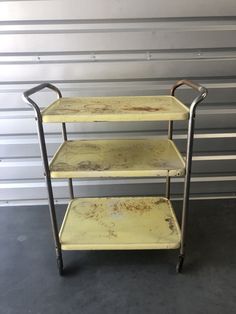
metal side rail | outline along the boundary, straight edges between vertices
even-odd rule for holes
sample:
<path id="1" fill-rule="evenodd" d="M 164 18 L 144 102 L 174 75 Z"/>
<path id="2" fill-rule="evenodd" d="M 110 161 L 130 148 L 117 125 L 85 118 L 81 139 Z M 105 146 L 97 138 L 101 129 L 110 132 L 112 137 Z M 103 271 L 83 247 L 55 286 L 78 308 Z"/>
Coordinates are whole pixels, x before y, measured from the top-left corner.
<path id="1" fill-rule="evenodd" d="M 61 245 L 59 240 L 59 236 L 58 227 L 55 209 L 53 193 L 51 180 L 49 168 L 47 151 L 42 120 L 41 112 L 39 106 L 29 97 L 32 95 L 46 88 L 48 88 L 56 92 L 58 98 L 62 98 L 61 92 L 56 87 L 49 83 L 44 83 L 35 87 L 24 92 L 23 96 L 23 100 L 31 106 L 34 110 L 35 114 L 35 118 L 37 125 L 37 129 L 40 147 L 41 154 L 43 163 L 44 173 L 46 184 L 48 196 L 49 209 L 54 240 L 57 262 L 59 273 L 61 276 L 63 273 L 63 261 L 62 256 Z M 66 139 L 66 134 L 64 138 Z M 64 127 L 63 130 L 64 133 Z"/>
<path id="2" fill-rule="evenodd" d="M 190 182 L 191 176 L 192 159 L 193 147 L 194 129 L 195 121 L 195 116 L 197 105 L 203 101 L 207 95 L 208 92 L 206 88 L 200 85 L 188 80 L 180 80 L 173 86 L 171 91 L 171 95 L 174 96 L 176 91 L 180 86 L 185 85 L 200 93 L 192 102 L 190 106 L 189 120 L 188 125 L 187 143 L 186 158 L 186 172 L 184 184 L 184 192 L 183 203 L 181 227 L 181 244 L 179 257 L 176 269 L 178 273 L 182 271 L 183 264 L 185 256 L 186 234 L 186 228 L 188 215 L 189 203 Z M 168 132 L 169 138 L 172 138 L 173 127 L 173 123 L 171 120 L 169 123 L 169 128 Z M 166 189 L 167 193 L 168 198 L 170 194 L 170 179 L 171 178 L 167 177 L 167 187 Z"/>

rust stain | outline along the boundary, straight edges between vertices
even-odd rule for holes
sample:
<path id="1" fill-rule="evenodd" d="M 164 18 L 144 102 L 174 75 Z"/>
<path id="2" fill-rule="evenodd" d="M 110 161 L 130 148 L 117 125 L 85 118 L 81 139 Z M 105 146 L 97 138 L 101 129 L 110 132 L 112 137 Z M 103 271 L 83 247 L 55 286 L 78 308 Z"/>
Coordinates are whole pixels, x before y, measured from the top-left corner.
<path id="1" fill-rule="evenodd" d="M 116 213 L 120 212 L 119 208 L 117 204 L 114 204 L 113 211 Z"/>
<path id="2" fill-rule="evenodd" d="M 140 107 L 142 106 L 138 107 L 125 108 L 122 110 L 129 111 L 142 111 L 155 112 L 160 110 L 162 108 L 158 108 L 147 106 Z"/>
<path id="3" fill-rule="evenodd" d="M 154 202 L 155 205 L 159 205 L 165 203 L 166 202 L 165 199 L 161 198 L 159 200 Z"/>
<path id="4" fill-rule="evenodd" d="M 74 170 L 74 169 L 73 165 L 70 165 L 64 162 L 58 162 L 54 164 L 53 165 L 53 169 L 51 170 L 56 171 L 64 171 L 62 170 L 67 169 L 67 171 Z"/>
<path id="5" fill-rule="evenodd" d="M 97 220 L 98 224 L 104 227 L 107 231 L 107 238 L 113 238 L 117 237 L 117 235 L 114 230 L 115 225 L 116 224 L 112 223 L 109 224 L 101 220 Z"/>
<path id="6" fill-rule="evenodd" d="M 57 112 L 55 113 L 60 114 L 61 111 L 68 113 L 72 112 L 76 113 L 81 111 L 82 108 L 75 109 L 71 108 L 59 108 L 59 109 L 55 111 Z M 55 114 L 53 111 L 51 114 Z"/>
<path id="7" fill-rule="evenodd" d="M 92 104 L 76 104 L 77 107 L 75 108 L 67 106 L 68 107 L 61 107 L 57 109 L 57 113 L 59 114 L 68 113 L 84 113 L 88 114 L 95 113 L 112 112 L 113 110 L 114 109 L 110 106 L 105 104 L 97 103 L 96 102 Z"/>
<path id="8" fill-rule="evenodd" d="M 140 201 L 139 203 L 130 202 L 130 203 L 125 202 L 120 204 L 120 209 L 122 212 L 122 208 L 126 210 L 128 212 L 132 212 L 137 213 L 141 215 L 151 210 L 151 206 L 149 205 L 145 202 Z"/>
<path id="9" fill-rule="evenodd" d="M 168 222 L 169 229 L 173 232 L 174 232 L 174 225 L 173 218 L 171 217 L 166 217 L 165 221 Z"/>
<path id="10" fill-rule="evenodd" d="M 108 237 L 110 238 L 114 237 L 112 238 L 117 237 L 117 234 L 113 231 L 115 230 L 109 229 L 108 230 Z"/>
<path id="11" fill-rule="evenodd" d="M 101 147 L 99 147 L 99 146 L 95 144 L 85 143 L 78 143 L 81 145 L 78 145 L 79 149 L 81 148 L 84 149 L 94 150 L 96 151 L 101 149 Z"/>
<path id="12" fill-rule="evenodd" d="M 123 211 L 138 213 L 142 215 L 143 214 L 150 211 L 153 207 L 153 205 L 158 205 L 162 204 L 166 202 L 164 198 L 160 198 L 159 200 L 154 202 L 151 204 L 147 204 L 147 203 L 142 201 L 136 202 L 122 202 L 113 205 L 113 212 L 117 214 L 117 213 L 121 213 Z"/>
<path id="13" fill-rule="evenodd" d="M 97 102 L 96 102 L 92 104 L 79 104 L 78 103 L 77 108 L 69 107 L 61 107 L 56 110 L 58 114 L 69 113 L 84 113 L 82 112 L 91 113 L 105 113 L 103 112 L 112 113 L 117 111 L 117 110 L 121 112 L 124 111 L 139 111 L 156 112 L 162 110 L 167 110 L 164 108 L 160 108 L 149 106 L 127 106 L 122 107 L 122 104 L 120 108 L 114 107 L 121 104 L 119 103 L 119 102 L 115 104 L 110 105 L 104 104 Z"/>
<path id="14" fill-rule="evenodd" d="M 77 168 L 79 168 L 81 170 L 88 170 L 88 171 L 92 170 L 99 171 L 107 170 L 111 167 L 108 165 L 103 165 L 87 160 L 83 161 L 82 161 L 77 164 Z"/>
<path id="15" fill-rule="evenodd" d="M 82 218 L 88 220 L 90 219 L 96 221 L 100 226 L 104 227 L 107 233 L 105 236 L 110 239 L 110 238 L 114 238 L 118 236 L 117 235 L 114 229 L 115 228 L 115 224 L 113 223 L 107 223 L 103 221 L 104 211 L 104 210 L 100 205 L 95 203 L 96 204 L 91 204 L 91 208 L 87 211 L 85 213 L 77 212 L 78 215 Z"/>
<path id="16" fill-rule="evenodd" d="M 84 217 L 82 218 L 88 219 L 92 219 L 96 220 L 96 221 L 100 219 L 100 214 L 97 210 L 97 206 L 94 206 L 94 208 L 92 208 L 88 211 L 82 214 L 82 213 L 79 213 L 81 217 L 81 215 Z"/>
<path id="17" fill-rule="evenodd" d="M 95 162 L 87 160 L 85 160 L 80 162 L 75 165 L 71 165 L 65 162 L 58 162 L 53 165 L 53 171 L 64 171 L 66 168 L 66 171 L 77 171 L 75 170 L 84 171 L 102 171 L 110 169 L 110 166 L 108 165 L 95 163 Z"/>

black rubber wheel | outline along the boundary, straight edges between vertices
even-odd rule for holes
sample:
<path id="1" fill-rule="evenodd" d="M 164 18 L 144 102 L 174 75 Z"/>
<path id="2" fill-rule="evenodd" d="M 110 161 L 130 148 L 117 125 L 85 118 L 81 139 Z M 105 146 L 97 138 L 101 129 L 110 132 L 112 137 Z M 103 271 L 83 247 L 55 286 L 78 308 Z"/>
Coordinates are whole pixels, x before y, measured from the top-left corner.
<path id="1" fill-rule="evenodd" d="M 183 256 L 179 256 L 179 258 L 178 262 L 176 266 L 176 272 L 178 273 L 182 273 L 183 265 L 184 261 L 184 257 Z"/>
<path id="2" fill-rule="evenodd" d="M 58 271 L 60 276 L 63 276 L 64 273 L 63 268 L 63 263 L 62 258 L 58 257 L 57 260 Z"/>

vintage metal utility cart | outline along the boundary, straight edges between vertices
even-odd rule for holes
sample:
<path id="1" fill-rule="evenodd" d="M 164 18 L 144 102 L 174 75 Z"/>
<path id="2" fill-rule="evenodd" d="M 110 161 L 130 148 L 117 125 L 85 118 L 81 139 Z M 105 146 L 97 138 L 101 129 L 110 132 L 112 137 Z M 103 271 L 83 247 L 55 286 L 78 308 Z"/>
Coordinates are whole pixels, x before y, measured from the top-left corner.
<path id="1" fill-rule="evenodd" d="M 159 249 L 181 249 L 176 269 L 178 273 L 182 269 L 185 253 L 186 224 L 188 208 L 195 112 L 197 106 L 207 95 L 207 89 L 188 80 L 181 80 L 174 85 L 169 96 L 102 97 L 91 97 L 63 98 L 58 88 L 48 83 L 44 83 L 25 92 L 22 98 L 34 109 L 47 189 L 52 228 L 54 237 L 57 261 L 59 273 L 63 274 L 63 267 L 62 250 L 92 250 Z M 153 197 L 111 197 L 89 198 L 74 198 L 72 178 L 79 178 L 156 177 L 158 176 L 166 176 L 166 195 Z M 138 139 L 73 140 L 67 140 L 66 123 L 85 122 L 100 122 L 107 121 L 168 121 L 168 134 L 166 139 Z M 69 186 L 71 200 L 66 211 L 62 225 L 59 232 L 56 216 L 51 180 L 55 178 L 67 178 Z M 171 176 L 185 176 L 184 193 L 181 229 L 179 226 L 170 199 L 170 180 Z M 63 142 L 50 162 L 48 160 L 43 123 L 62 123 Z M 174 120 L 188 120 L 187 149 L 185 161 L 182 157 L 172 139 L 173 125 Z M 30 96 L 45 88 L 49 88 L 57 93 L 58 99 L 48 107 L 41 111 L 39 107 Z M 199 93 L 189 108 L 184 105 L 174 96 L 177 88 L 183 85 L 187 85 Z"/>

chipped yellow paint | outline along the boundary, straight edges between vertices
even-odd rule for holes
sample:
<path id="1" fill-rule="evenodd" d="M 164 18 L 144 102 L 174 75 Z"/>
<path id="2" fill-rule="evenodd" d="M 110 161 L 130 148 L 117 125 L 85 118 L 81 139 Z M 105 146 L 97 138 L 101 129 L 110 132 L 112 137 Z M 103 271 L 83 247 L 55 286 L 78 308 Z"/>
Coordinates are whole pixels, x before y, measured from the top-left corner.
<path id="1" fill-rule="evenodd" d="M 42 111 L 43 122 L 83 122 L 106 121 L 147 121 L 170 120 L 187 120 L 189 115 L 189 109 L 173 96 L 125 96 L 121 97 L 91 97 L 69 98 L 61 98 Z"/>
<path id="2" fill-rule="evenodd" d="M 183 175 L 185 171 L 185 166 L 184 161 L 173 142 L 167 139 L 139 139 L 127 140 L 121 139 L 113 140 L 90 140 L 68 141 L 62 144 L 52 160 L 50 164 L 51 178 L 58 178 L 107 177 L 119 177 L 162 176 L 176 176 Z"/>
<path id="3" fill-rule="evenodd" d="M 170 202 L 167 199 L 159 197 L 112 197 L 108 198 L 80 198 L 71 201 L 69 205 L 59 234 L 61 246 L 63 250 L 76 250 L 135 249 L 175 249 L 179 247 L 181 238 L 180 229 Z"/>

